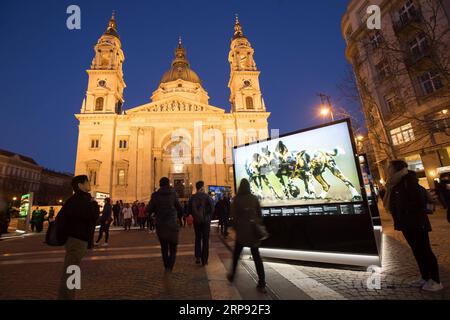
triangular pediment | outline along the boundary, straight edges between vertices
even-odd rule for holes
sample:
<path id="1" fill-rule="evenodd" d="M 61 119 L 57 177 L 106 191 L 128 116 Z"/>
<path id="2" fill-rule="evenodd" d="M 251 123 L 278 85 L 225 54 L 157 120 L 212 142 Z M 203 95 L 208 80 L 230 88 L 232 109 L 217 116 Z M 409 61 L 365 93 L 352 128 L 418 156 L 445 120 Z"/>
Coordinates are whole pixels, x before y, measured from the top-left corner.
<path id="1" fill-rule="evenodd" d="M 158 100 L 158 101 L 143 105 L 127 110 L 127 114 L 142 113 L 148 112 L 153 113 L 219 113 L 225 113 L 225 110 L 220 108 L 201 103 L 187 99 L 181 98 L 167 98 L 169 99 Z"/>

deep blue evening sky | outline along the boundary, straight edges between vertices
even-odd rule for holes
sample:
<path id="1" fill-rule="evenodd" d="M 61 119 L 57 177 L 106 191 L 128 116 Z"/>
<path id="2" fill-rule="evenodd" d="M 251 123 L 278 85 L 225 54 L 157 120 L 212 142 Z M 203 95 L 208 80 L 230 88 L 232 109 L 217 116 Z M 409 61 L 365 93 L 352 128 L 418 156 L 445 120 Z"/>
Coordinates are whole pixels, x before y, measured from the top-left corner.
<path id="1" fill-rule="evenodd" d="M 317 0 L 313 1 L 293 0 L 250 1 L 213 0 L 200 1 L 148 1 L 138 0 L 44 1 L 2 0 L 0 6 L 0 37 L 2 44 L 0 59 L 2 66 L 0 76 L 1 107 L 0 128 L 0 148 L 31 156 L 43 166 L 62 171 L 73 172 L 76 152 L 77 134 L 77 122 L 73 115 L 79 112 L 87 84 L 87 72 L 93 57 L 93 47 L 107 26 L 112 10 L 116 9 L 118 26 L 126 59 L 124 69 L 126 83 L 125 98 L 126 109 L 148 102 L 164 71 L 169 68 L 178 36 L 182 36 L 192 68 L 198 73 L 211 98 L 210 104 L 229 110 L 227 82 L 229 78 L 228 52 L 234 24 L 234 14 L 238 13 L 246 35 L 255 49 L 255 60 L 261 72 L 261 85 L 266 104 L 272 115 L 269 121 L 271 128 L 278 128 L 284 133 L 323 122 L 317 115 L 318 91 L 324 91 L 334 97 L 340 96 L 336 86 L 344 76 L 346 67 L 344 53 L 345 45 L 340 32 L 340 22 L 348 1 Z M 66 27 L 66 8 L 72 4 L 80 5 L 82 14 L 82 30 L 69 31 Z"/>

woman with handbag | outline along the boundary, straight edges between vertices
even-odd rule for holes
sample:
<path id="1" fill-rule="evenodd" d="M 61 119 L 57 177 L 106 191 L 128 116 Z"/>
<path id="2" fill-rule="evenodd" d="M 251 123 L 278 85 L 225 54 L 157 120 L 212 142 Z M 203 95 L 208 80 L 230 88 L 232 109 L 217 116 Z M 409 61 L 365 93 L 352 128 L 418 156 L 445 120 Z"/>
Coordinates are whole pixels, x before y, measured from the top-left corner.
<path id="1" fill-rule="evenodd" d="M 263 262 L 259 252 L 259 248 L 261 241 L 268 237 L 268 235 L 262 223 L 262 217 L 261 210 L 258 198 L 251 193 L 250 184 L 247 179 L 242 179 L 236 196 L 231 206 L 231 216 L 234 221 L 234 226 L 236 233 L 236 239 L 233 257 L 232 272 L 226 277 L 230 282 L 234 281 L 237 265 L 241 254 L 244 247 L 250 247 L 259 280 L 257 288 L 261 293 L 266 293 L 266 289 L 265 274 Z"/>

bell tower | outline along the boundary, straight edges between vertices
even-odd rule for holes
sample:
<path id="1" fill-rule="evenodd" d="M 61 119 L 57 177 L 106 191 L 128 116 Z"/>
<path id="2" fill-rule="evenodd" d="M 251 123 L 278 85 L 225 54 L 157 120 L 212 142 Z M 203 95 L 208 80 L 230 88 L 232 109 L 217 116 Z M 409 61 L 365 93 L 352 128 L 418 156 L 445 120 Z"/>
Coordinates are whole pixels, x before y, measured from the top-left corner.
<path id="1" fill-rule="evenodd" d="M 124 101 L 123 94 L 126 85 L 123 78 L 123 63 L 125 59 L 121 44 L 120 37 L 117 31 L 117 25 L 114 12 L 109 22 L 108 27 L 95 46 L 95 55 L 92 62 L 91 67 L 87 72 L 89 77 L 87 92 L 81 109 L 81 113 L 112 113 L 121 114 Z"/>
<path id="2" fill-rule="evenodd" d="M 233 39 L 232 37 L 231 44 L 228 60 L 230 64 L 230 79 L 228 85 L 230 89 L 231 112 L 265 112 L 266 110 L 260 87 L 259 78 L 260 72 L 257 68 L 254 58 L 254 50 L 248 40 L 244 35 L 243 30 L 237 15 L 236 16 Z"/>

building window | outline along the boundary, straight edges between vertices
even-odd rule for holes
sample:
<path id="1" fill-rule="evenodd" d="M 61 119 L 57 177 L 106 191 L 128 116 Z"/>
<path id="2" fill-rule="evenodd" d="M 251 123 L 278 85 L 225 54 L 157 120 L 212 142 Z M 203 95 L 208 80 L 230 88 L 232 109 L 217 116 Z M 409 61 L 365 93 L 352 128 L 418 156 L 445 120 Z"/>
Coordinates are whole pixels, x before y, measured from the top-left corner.
<path id="1" fill-rule="evenodd" d="M 385 96 L 384 99 L 386 108 L 386 112 L 388 113 L 392 113 L 396 111 L 397 107 L 396 108 L 396 103 L 395 96 L 393 95 L 387 95 L 389 96 Z"/>
<path id="2" fill-rule="evenodd" d="M 400 20 L 402 23 L 406 23 L 416 16 L 417 16 L 417 11 L 413 1 L 411 0 L 407 0 L 403 6 L 401 7 L 399 11 L 398 10 Z"/>
<path id="3" fill-rule="evenodd" d="M 379 31 L 375 31 L 374 33 L 369 36 L 369 40 L 371 45 L 373 49 L 379 48 L 380 47 L 382 42 L 383 42 L 383 38 L 381 33 Z"/>
<path id="4" fill-rule="evenodd" d="M 123 139 L 122 139 L 120 140 L 119 141 L 119 149 L 123 150 L 128 149 L 128 141 Z"/>
<path id="5" fill-rule="evenodd" d="M 253 102 L 253 98 L 251 97 L 246 97 L 246 105 L 247 109 L 253 109 L 254 107 Z"/>
<path id="6" fill-rule="evenodd" d="M 423 33 L 419 33 L 410 41 L 409 42 L 409 49 L 411 54 L 413 58 L 421 57 L 426 51 L 428 47 L 428 43 L 426 35 Z"/>
<path id="7" fill-rule="evenodd" d="M 104 98 L 102 97 L 100 97 L 96 99 L 95 106 L 95 111 L 103 111 L 104 102 Z"/>
<path id="8" fill-rule="evenodd" d="M 91 143 L 90 148 L 93 149 L 99 149 L 100 145 L 99 143 L 99 139 L 97 138 L 95 139 L 91 139 Z"/>
<path id="9" fill-rule="evenodd" d="M 405 161 L 408 165 L 408 169 L 412 171 L 417 172 L 425 171 L 425 169 L 420 155 L 418 154 L 410 156 L 406 157 L 405 156 Z"/>
<path id="10" fill-rule="evenodd" d="M 439 73 L 434 71 L 431 71 L 426 73 L 419 77 L 419 81 L 421 86 L 424 93 L 425 94 L 430 94 L 442 88 L 443 84 Z"/>
<path id="11" fill-rule="evenodd" d="M 97 185 L 97 171 L 95 170 L 90 170 L 89 173 L 88 177 L 89 177 L 90 184 L 94 186 Z"/>
<path id="12" fill-rule="evenodd" d="M 391 135 L 392 141 L 395 146 L 403 144 L 415 140 L 414 132 L 411 123 L 408 123 L 408 124 L 392 130 L 390 131 Z"/>
<path id="13" fill-rule="evenodd" d="M 119 171 L 118 169 L 118 185 L 123 186 L 126 184 L 125 175 L 125 171 L 124 169 L 120 169 Z"/>
<path id="14" fill-rule="evenodd" d="M 378 80 L 383 80 L 389 76 L 390 74 L 390 68 L 388 63 L 386 59 L 383 60 L 375 66 L 376 71 Z"/>

